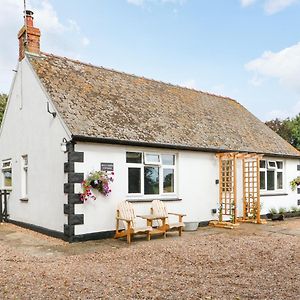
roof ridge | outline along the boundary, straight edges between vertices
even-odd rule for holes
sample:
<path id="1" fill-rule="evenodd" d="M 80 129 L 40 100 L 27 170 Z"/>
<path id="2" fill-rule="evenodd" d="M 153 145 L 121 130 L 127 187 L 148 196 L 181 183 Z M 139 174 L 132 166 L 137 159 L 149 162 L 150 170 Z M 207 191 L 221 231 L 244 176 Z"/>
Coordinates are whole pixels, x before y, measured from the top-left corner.
<path id="1" fill-rule="evenodd" d="M 167 85 L 173 87 L 190 91 L 192 91 L 200 93 L 207 95 L 216 97 L 236 102 L 237 104 L 241 104 L 238 101 L 230 97 L 216 94 L 213 93 L 195 89 L 194 88 L 190 88 L 176 84 L 171 83 L 162 81 L 160 80 L 149 78 L 130 73 L 128 73 L 111 68 L 95 65 L 94 64 L 81 61 L 64 56 L 57 55 L 51 53 L 41 52 L 41 55 L 56 57 L 62 59 L 66 59 L 75 63 L 78 63 L 83 65 L 100 69 L 104 69 L 108 71 L 114 72 L 119 74 L 123 74 L 129 76 L 137 78 L 141 78 L 146 80 L 149 81 Z M 27 53 L 27 55 L 31 55 L 31 53 Z"/>

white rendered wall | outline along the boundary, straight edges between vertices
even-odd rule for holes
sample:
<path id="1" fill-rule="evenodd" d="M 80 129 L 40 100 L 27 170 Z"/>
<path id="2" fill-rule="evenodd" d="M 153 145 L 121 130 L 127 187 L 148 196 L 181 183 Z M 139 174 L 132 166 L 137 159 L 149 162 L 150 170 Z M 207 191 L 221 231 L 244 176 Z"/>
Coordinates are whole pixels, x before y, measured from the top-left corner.
<path id="1" fill-rule="evenodd" d="M 66 199 L 63 189 L 63 185 L 65 178 L 63 165 L 67 156 L 61 150 L 61 144 L 63 137 L 68 138 L 67 134 L 62 125 L 58 117 L 54 118 L 47 111 L 47 99 L 36 78 L 26 58 L 19 65 L 17 75 L 11 91 L 9 102 L 0 136 L 0 161 L 12 158 L 13 186 L 8 205 L 8 211 L 10 219 L 40 226 L 57 231 L 63 232 L 63 226 L 65 222 L 65 216 L 63 210 L 63 205 Z M 21 155 L 28 155 L 28 202 L 19 201 L 22 197 L 21 188 Z"/>
<path id="2" fill-rule="evenodd" d="M 75 225 L 75 234 L 80 234 L 104 231 L 115 230 L 115 216 L 118 203 L 127 199 L 132 199 L 127 193 L 127 184 L 126 151 L 140 151 L 162 153 L 173 153 L 177 155 L 177 197 L 183 201 L 173 202 L 166 202 L 169 212 L 179 212 L 187 214 L 186 221 L 205 221 L 216 219 L 219 215 L 210 213 L 213 208 L 218 209 L 219 194 L 218 190 L 219 186 L 215 184 L 215 180 L 218 179 L 218 161 L 213 153 L 196 152 L 136 147 L 87 143 L 78 143 L 76 146 L 76 151 L 84 151 L 84 163 L 75 163 L 75 168 L 76 172 L 82 172 L 86 175 L 93 170 L 100 170 L 100 162 L 109 162 L 114 164 L 115 180 L 112 184 L 112 193 L 105 197 L 96 192 L 97 200 L 89 200 L 83 204 L 75 205 L 75 212 L 79 214 L 84 213 L 84 225 Z M 263 207 L 262 214 L 267 213 L 270 207 L 289 207 L 297 204 L 297 196 L 296 192 L 291 192 L 288 182 L 297 176 L 297 164 L 298 160 L 292 159 L 285 160 L 287 172 L 285 178 L 286 196 L 262 197 Z M 238 199 L 238 215 L 242 216 L 242 166 L 240 160 L 238 163 L 238 189 L 237 193 Z M 137 214 L 149 214 L 151 203 L 140 202 L 142 203 L 134 203 Z M 79 183 L 76 188 L 79 193 L 80 190 Z M 159 198 L 151 196 L 152 199 Z"/>

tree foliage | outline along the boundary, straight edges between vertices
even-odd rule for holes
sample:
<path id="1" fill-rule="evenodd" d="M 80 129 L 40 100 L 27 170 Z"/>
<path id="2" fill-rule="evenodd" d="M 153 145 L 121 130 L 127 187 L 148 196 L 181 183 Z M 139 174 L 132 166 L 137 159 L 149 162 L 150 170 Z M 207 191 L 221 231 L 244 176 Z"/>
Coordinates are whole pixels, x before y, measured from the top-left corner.
<path id="1" fill-rule="evenodd" d="M 267 121 L 266 124 L 268 126 L 274 131 L 287 141 L 296 148 L 300 150 L 300 115 L 299 113 L 296 117 L 292 118 L 287 118 L 283 120 L 281 120 L 277 118 L 273 120 Z"/>
<path id="2" fill-rule="evenodd" d="M 3 117 L 7 101 L 8 97 L 6 94 L 0 94 L 0 124 L 1 124 Z"/>

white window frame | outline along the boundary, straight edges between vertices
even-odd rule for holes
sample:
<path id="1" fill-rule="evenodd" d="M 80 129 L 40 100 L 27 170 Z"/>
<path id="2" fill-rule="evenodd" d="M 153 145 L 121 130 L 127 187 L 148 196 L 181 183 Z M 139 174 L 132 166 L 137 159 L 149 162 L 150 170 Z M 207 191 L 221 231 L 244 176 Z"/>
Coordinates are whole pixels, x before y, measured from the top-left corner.
<path id="1" fill-rule="evenodd" d="M 126 163 L 127 175 L 127 197 L 141 197 L 146 199 L 156 197 L 176 197 L 177 193 L 177 157 L 176 153 L 168 153 L 146 152 L 130 150 L 125 151 L 125 161 L 126 159 L 126 153 L 131 152 L 142 153 L 143 158 L 142 163 Z M 144 187 L 144 170 L 146 166 L 153 167 L 157 166 L 159 169 L 159 194 L 145 194 Z M 141 188 L 140 186 L 141 193 L 129 193 L 128 188 L 128 168 L 141 168 Z M 163 169 L 174 169 L 174 192 L 164 193 L 163 188 Z M 162 160 L 162 155 L 170 155 L 174 156 L 174 165 L 163 165 Z M 146 159 L 146 154 L 159 155 L 159 163 L 148 162 Z"/>
<path id="2" fill-rule="evenodd" d="M 272 170 L 276 170 L 277 168 L 277 162 L 272 160 L 268 160 L 267 163 L 267 169 Z M 276 166 L 271 166 L 271 164 L 272 163 Z"/>
<path id="3" fill-rule="evenodd" d="M 283 160 L 270 160 L 264 159 L 261 161 L 265 161 L 265 168 L 260 168 L 260 172 L 264 172 L 265 176 L 265 189 L 260 189 L 260 191 L 264 193 L 268 193 L 272 194 L 273 193 L 284 192 L 285 188 L 285 164 Z M 268 169 L 270 171 L 274 171 L 274 190 L 268 190 L 268 178 L 267 173 Z M 277 179 L 277 175 L 278 173 L 282 173 L 282 188 L 280 189 L 277 188 L 278 184 Z M 281 162 L 282 163 L 282 167 L 280 170 L 277 166 L 277 162 Z M 274 162 L 276 167 L 270 166 L 270 162 Z"/>
<path id="4" fill-rule="evenodd" d="M 4 176 L 5 171 L 9 171 L 9 169 L 12 175 L 12 159 L 6 159 L 2 161 L 2 183 L 3 189 L 12 190 L 12 185 L 10 186 L 6 186 L 5 183 L 5 174 Z M 9 163 L 8 167 L 3 165 L 7 163 Z M 13 185 L 13 182 L 12 183 Z"/>
<path id="5" fill-rule="evenodd" d="M 22 168 L 21 173 L 21 188 L 22 198 L 24 199 L 28 198 L 28 155 L 22 155 L 22 159 L 21 168 Z"/>
<path id="6" fill-rule="evenodd" d="M 161 155 L 162 154 L 158 153 L 145 152 L 143 156 L 144 156 L 144 165 L 151 165 L 158 166 L 162 165 L 162 162 Z M 159 159 L 159 161 L 158 162 L 154 162 L 148 161 L 147 156 L 148 155 L 157 155 Z"/>

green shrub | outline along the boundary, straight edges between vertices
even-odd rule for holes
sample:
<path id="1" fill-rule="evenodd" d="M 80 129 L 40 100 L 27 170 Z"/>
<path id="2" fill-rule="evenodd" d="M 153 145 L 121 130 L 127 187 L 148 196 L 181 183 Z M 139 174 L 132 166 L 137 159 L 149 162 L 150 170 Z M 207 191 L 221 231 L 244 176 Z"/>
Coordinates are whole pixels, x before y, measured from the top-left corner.
<path id="1" fill-rule="evenodd" d="M 276 208 L 270 208 L 269 211 L 270 214 L 277 214 L 277 212 Z"/>
<path id="2" fill-rule="evenodd" d="M 287 212 L 286 208 L 281 207 L 280 209 L 279 207 L 279 211 L 278 209 L 279 214 L 283 214 Z"/>
<path id="3" fill-rule="evenodd" d="M 298 211 L 298 208 L 296 206 L 292 206 L 290 209 L 291 213 L 292 211 L 293 213 Z"/>

